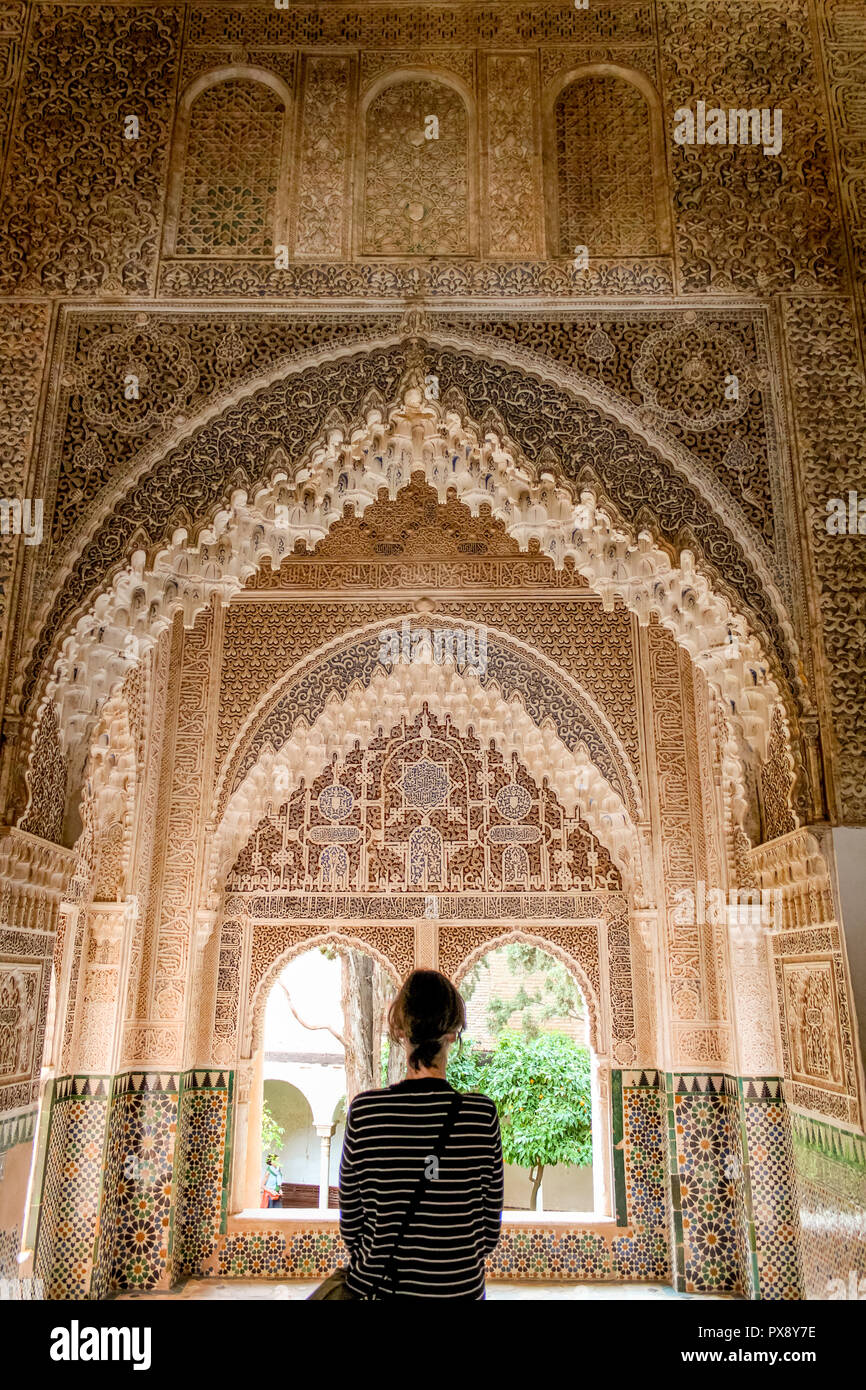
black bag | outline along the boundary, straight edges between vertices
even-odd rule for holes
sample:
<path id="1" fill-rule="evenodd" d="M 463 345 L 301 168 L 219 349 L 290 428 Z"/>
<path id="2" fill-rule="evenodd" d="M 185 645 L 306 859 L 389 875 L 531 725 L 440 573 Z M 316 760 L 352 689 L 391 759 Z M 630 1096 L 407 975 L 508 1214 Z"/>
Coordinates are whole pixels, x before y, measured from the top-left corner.
<path id="1" fill-rule="evenodd" d="M 390 1285 L 389 1291 L 392 1295 L 396 1289 L 397 1277 L 396 1251 L 412 1220 L 423 1196 L 427 1181 L 426 1170 L 422 1175 L 406 1209 L 401 1226 L 394 1240 L 393 1248 L 386 1260 L 384 1273 L 376 1288 L 373 1298 L 378 1294 L 380 1288 L 386 1283 Z M 346 1282 L 347 1268 L 340 1266 L 316 1288 L 306 1301 L 361 1301 L 349 1288 Z M 439 1161 L 455 1124 L 461 1100 L 461 1094 L 456 1091 L 433 1149 L 433 1156 Z"/>

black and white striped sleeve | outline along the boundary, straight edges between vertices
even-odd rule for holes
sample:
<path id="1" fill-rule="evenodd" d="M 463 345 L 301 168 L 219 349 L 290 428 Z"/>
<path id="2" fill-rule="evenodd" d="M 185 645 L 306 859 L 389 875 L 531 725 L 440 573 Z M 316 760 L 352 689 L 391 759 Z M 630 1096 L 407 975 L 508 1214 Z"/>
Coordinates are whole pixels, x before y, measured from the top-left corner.
<path id="1" fill-rule="evenodd" d="M 347 1118 L 340 1167 L 339 1185 L 340 1193 L 340 1232 L 346 1248 L 351 1252 L 359 1244 L 364 1222 L 361 1177 L 357 1160 L 357 1137 L 352 1106 L 350 1106 Z"/>
<path id="2" fill-rule="evenodd" d="M 500 1238 L 501 1232 L 504 1195 L 504 1169 L 499 1118 L 495 1106 L 491 1102 L 491 1155 L 489 1176 L 484 1189 L 484 1219 L 487 1238 L 486 1253 L 490 1254 L 495 1248 Z"/>

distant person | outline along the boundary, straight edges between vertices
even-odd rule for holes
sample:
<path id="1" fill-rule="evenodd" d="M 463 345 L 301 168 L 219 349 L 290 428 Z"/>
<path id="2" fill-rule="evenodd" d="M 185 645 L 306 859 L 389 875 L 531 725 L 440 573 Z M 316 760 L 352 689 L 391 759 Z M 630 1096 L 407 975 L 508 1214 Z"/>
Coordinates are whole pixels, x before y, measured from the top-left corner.
<path id="1" fill-rule="evenodd" d="M 340 1172 L 340 1230 L 350 1257 L 344 1280 L 350 1295 L 362 1299 L 484 1300 L 486 1258 L 498 1244 L 501 1228 L 504 1174 L 499 1123 L 494 1101 L 480 1094 L 459 1095 L 445 1078 L 449 1049 L 466 1026 L 465 1002 L 449 979 L 434 970 L 416 970 L 408 977 L 389 1011 L 390 1040 L 406 1048 L 408 1079 L 385 1088 L 356 1095 L 348 1112 Z"/>
<path id="2" fill-rule="evenodd" d="M 277 1154 L 268 1154 L 262 1196 L 262 1207 L 270 1208 L 279 1206 L 281 1202 L 281 1189 L 283 1178 Z"/>

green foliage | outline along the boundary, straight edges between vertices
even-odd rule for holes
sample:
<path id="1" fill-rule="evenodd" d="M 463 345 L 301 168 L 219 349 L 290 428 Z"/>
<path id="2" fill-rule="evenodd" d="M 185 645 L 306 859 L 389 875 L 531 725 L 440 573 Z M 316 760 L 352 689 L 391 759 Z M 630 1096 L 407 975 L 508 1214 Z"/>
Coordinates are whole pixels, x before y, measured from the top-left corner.
<path id="1" fill-rule="evenodd" d="M 460 992 L 465 1002 L 470 1001 L 480 981 L 482 969 L 489 971 L 490 967 L 488 954 L 480 958 L 470 969 L 463 978 L 460 985 Z"/>
<path id="2" fill-rule="evenodd" d="M 589 1052 L 561 1034 L 543 1033 L 530 1039 L 522 1034 L 503 1032 L 483 1072 L 480 1088 L 495 1101 L 499 1114 L 505 1162 L 525 1167 L 561 1164 L 587 1165 L 592 1162 L 590 1069 Z"/>
<path id="3" fill-rule="evenodd" d="M 271 1153 L 279 1154 L 282 1149 L 285 1137 L 285 1127 L 280 1125 L 273 1114 L 269 1101 L 265 1099 L 262 1112 L 261 1145 L 262 1154 L 266 1157 Z"/>
<path id="4" fill-rule="evenodd" d="M 485 1068 L 483 1055 L 474 1041 L 463 1039 L 460 1044 L 452 1047 L 449 1053 L 446 1071 L 446 1079 L 456 1090 L 465 1093 L 484 1089 L 483 1081 Z"/>
<path id="5" fill-rule="evenodd" d="M 522 984 L 512 1000 L 491 999 L 487 1011 L 488 1025 L 494 1036 L 505 1030 L 515 1013 L 520 1015 L 518 1026 L 527 1039 L 537 1038 L 542 1032 L 544 1023 L 553 1018 L 584 1018 L 584 1002 L 573 977 L 561 963 L 539 948 L 525 943 L 511 943 L 505 950 L 510 972 L 515 975 L 542 975 L 543 979 L 535 991 L 529 993 Z"/>

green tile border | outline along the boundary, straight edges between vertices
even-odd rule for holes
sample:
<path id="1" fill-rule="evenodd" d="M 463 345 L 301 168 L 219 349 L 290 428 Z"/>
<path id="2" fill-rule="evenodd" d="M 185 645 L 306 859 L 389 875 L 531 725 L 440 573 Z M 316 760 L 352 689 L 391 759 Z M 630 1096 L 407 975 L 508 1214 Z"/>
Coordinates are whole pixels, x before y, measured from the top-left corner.
<path id="1" fill-rule="evenodd" d="M 748 1129 L 745 1116 L 746 1104 L 768 1104 L 768 1097 L 750 1097 L 747 1102 L 745 1091 L 748 1079 L 737 1077 L 737 1111 L 736 1120 L 739 1130 L 742 1161 L 743 1204 L 747 1241 L 747 1254 L 749 1278 L 751 1286 L 748 1292 L 751 1298 L 756 1301 L 761 1300 L 757 1247 L 757 1240 L 752 1186 Z"/>
<path id="2" fill-rule="evenodd" d="M 792 1137 L 795 1147 L 811 1151 L 835 1162 L 845 1164 L 857 1170 L 866 1169 L 866 1135 L 852 1133 L 841 1129 L 822 1119 L 804 1115 L 790 1110 Z"/>
<path id="3" fill-rule="evenodd" d="M 614 1206 L 618 1226 L 625 1227 L 628 1223 L 628 1205 L 625 1175 L 625 1156 L 623 1148 L 624 1132 L 624 1103 L 622 1077 L 624 1073 L 619 1069 L 611 1069 L 611 1091 L 613 1163 Z"/>
<path id="4" fill-rule="evenodd" d="M 684 1241 L 682 1218 L 682 1203 L 680 1181 L 677 1159 L 678 1148 L 676 1139 L 675 1096 L 672 1073 L 662 1073 L 664 1084 L 664 1098 L 667 1139 L 666 1163 L 669 1191 L 672 1252 L 672 1281 L 677 1292 L 686 1292 Z"/>
<path id="5" fill-rule="evenodd" d="M 226 1233 L 229 1202 L 229 1188 L 232 1152 L 233 1124 L 234 1072 L 229 1072 L 228 1077 L 226 1119 L 224 1145 L 219 1234 Z"/>

